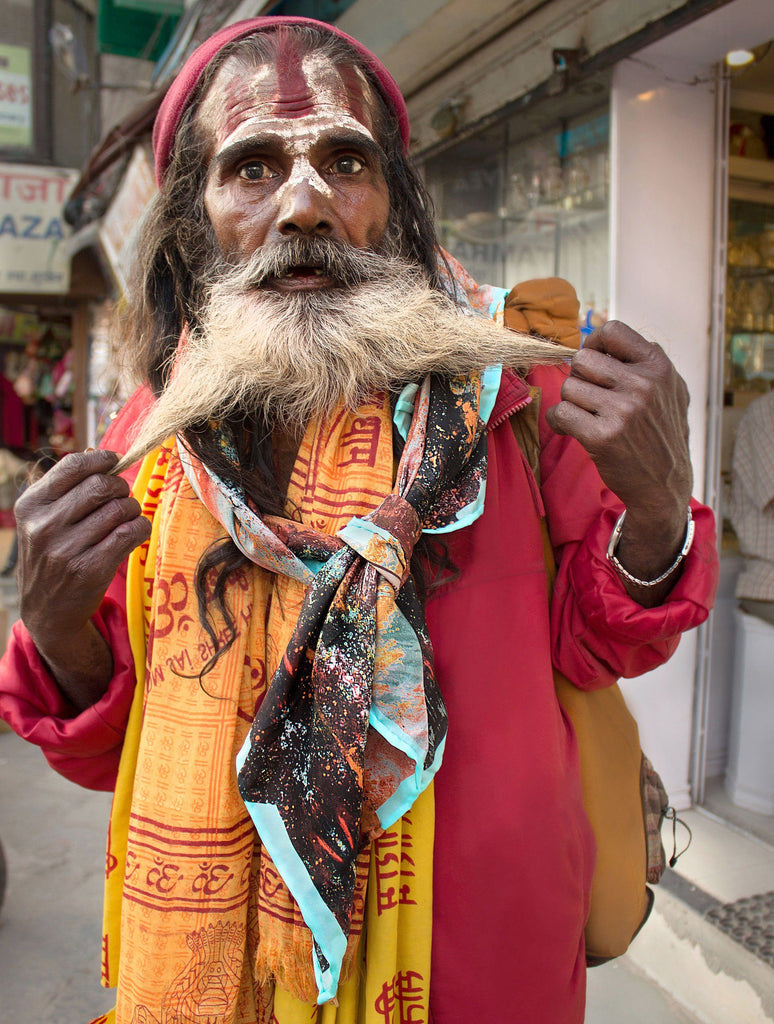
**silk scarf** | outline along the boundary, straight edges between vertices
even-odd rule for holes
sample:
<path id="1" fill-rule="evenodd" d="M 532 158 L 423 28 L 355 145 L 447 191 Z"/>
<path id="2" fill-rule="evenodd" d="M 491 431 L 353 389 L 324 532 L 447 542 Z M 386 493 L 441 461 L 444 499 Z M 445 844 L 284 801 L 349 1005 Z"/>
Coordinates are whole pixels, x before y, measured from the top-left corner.
<path id="1" fill-rule="evenodd" d="M 409 564 L 414 545 L 424 529 L 448 529 L 478 500 L 486 470 L 486 434 L 479 413 L 481 378 L 427 378 L 415 396 L 414 409 L 393 492 L 365 517 L 353 517 L 334 538 L 293 520 L 256 516 L 242 494 L 181 448 L 181 457 L 188 479 L 205 507 L 221 522 L 242 552 L 261 568 L 296 579 L 308 588 L 292 636 L 280 660 L 238 760 L 240 792 L 264 844 L 314 937 L 314 968 L 320 1003 L 335 997 L 349 936 L 359 852 L 402 817 L 426 788 L 440 764 L 446 732 L 446 711 L 434 676 L 432 650 Z M 229 453 L 229 438 L 221 437 L 220 448 Z"/>

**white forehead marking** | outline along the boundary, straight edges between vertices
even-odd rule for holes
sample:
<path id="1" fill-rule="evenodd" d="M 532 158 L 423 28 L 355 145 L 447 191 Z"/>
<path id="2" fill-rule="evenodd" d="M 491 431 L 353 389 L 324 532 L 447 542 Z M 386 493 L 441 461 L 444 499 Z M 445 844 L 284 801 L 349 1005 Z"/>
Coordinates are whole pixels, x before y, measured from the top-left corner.
<path id="1" fill-rule="evenodd" d="M 321 98 L 324 102 L 326 97 L 333 94 L 333 101 L 341 103 L 346 95 L 346 89 L 341 72 L 328 58 L 317 52 L 306 55 L 302 61 L 302 72 L 312 94 L 317 98 Z M 371 88 L 365 76 L 360 68 L 353 68 L 352 70 L 360 85 L 364 99 L 370 98 Z"/>
<path id="2" fill-rule="evenodd" d="M 254 134 L 267 134 L 281 138 L 293 155 L 303 155 L 308 153 L 326 133 L 344 129 L 374 143 L 373 134 L 355 118 L 341 114 L 337 116 L 331 114 L 327 111 L 321 111 L 295 119 L 279 118 L 274 115 L 248 117 L 223 142 L 221 148 Z"/>
<path id="3" fill-rule="evenodd" d="M 292 194 L 298 186 L 307 186 L 314 189 L 325 196 L 330 197 L 334 195 L 334 191 L 316 171 L 305 157 L 299 156 L 294 162 L 290 175 L 277 191 L 276 196 L 280 202 L 284 202 L 286 197 Z"/>
<path id="4" fill-rule="evenodd" d="M 277 71 L 273 65 L 262 65 L 254 71 L 253 87 L 264 96 L 271 89 L 270 98 L 255 97 L 236 128 L 219 143 L 219 149 L 250 135 L 254 131 L 269 132 L 284 140 L 294 155 L 307 154 L 325 132 L 335 129 L 347 129 L 373 142 L 374 138 L 369 128 L 354 116 L 349 107 L 346 90 L 340 72 L 328 59 L 318 53 L 305 56 L 302 62 L 303 75 L 314 98 L 314 109 L 301 117 L 284 117 L 277 114 L 275 96 L 278 90 Z M 367 103 L 371 89 L 359 68 L 355 70 L 363 89 L 363 101 Z"/>

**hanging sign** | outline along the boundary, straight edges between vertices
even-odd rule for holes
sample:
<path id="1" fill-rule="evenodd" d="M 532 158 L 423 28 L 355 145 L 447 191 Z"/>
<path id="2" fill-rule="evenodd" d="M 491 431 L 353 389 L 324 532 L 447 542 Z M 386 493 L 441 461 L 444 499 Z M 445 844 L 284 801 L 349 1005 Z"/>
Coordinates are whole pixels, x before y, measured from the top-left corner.
<path id="1" fill-rule="evenodd" d="M 135 259 L 139 228 L 142 217 L 157 189 L 151 161 L 143 145 L 136 145 L 121 183 L 100 225 L 99 234 L 103 249 L 120 291 L 126 294 L 131 269 Z"/>
<path id="2" fill-rule="evenodd" d="M 63 243 L 70 230 L 62 219 L 62 208 L 68 194 L 78 177 L 78 170 L 30 165 L 0 163 L 0 293 L 67 293 L 70 281 L 70 255 Z"/>
<path id="3" fill-rule="evenodd" d="M 27 48 L 0 43 L 0 147 L 7 149 L 30 149 L 32 145 L 32 95 L 30 50 Z"/>

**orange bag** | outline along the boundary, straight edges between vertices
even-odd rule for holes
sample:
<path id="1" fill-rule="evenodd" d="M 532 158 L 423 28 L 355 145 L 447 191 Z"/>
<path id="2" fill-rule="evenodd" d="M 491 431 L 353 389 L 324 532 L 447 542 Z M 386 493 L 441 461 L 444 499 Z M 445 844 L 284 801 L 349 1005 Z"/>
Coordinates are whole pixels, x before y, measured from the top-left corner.
<path id="1" fill-rule="evenodd" d="M 585 930 L 587 966 L 595 966 L 623 954 L 650 914 L 655 897 L 646 883 L 657 884 L 665 867 L 665 856 L 660 837 L 661 824 L 668 809 L 668 798 L 660 779 L 641 750 L 637 725 L 617 684 L 594 691 L 580 690 L 554 669 L 554 682 L 560 705 L 572 723 L 578 741 L 584 807 L 596 839 L 597 859 L 592 885 L 589 915 Z M 512 430 L 539 483 L 539 437 L 537 427 L 540 391 L 532 388 L 533 403 L 510 418 Z M 544 555 L 550 592 L 557 571 L 546 525 L 542 521 Z"/>

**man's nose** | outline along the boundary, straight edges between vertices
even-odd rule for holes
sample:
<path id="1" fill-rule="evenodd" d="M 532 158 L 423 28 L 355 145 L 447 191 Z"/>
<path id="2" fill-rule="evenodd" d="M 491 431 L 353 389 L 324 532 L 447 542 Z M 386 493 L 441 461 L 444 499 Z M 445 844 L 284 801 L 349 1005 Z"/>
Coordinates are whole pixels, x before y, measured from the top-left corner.
<path id="1" fill-rule="evenodd" d="M 330 235 L 333 229 L 330 203 L 329 188 L 324 181 L 308 164 L 306 168 L 296 169 L 282 188 L 276 224 L 279 233 L 286 236 L 298 234 L 309 235 Z"/>

